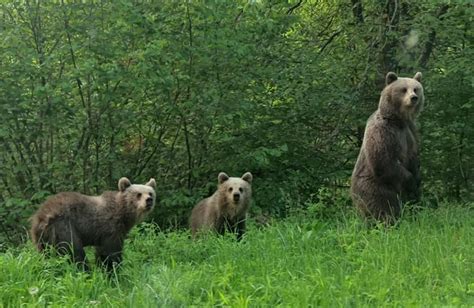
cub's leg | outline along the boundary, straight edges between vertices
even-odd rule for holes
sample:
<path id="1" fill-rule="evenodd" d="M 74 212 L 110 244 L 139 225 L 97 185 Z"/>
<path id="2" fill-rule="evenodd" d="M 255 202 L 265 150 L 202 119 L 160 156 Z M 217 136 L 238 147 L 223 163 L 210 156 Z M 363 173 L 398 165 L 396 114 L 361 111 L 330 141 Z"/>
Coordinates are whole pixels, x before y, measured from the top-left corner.
<path id="1" fill-rule="evenodd" d="M 66 254 L 70 256 L 72 261 L 77 264 L 78 268 L 86 271 L 90 270 L 86 260 L 86 255 L 83 246 L 83 244 L 77 232 L 74 227 L 69 221 L 64 220 L 60 220 L 47 227 L 51 230 L 49 230 L 50 237 L 47 241 L 54 246 L 59 254 L 66 255 Z"/>
<path id="2" fill-rule="evenodd" d="M 237 240 L 238 241 L 240 241 L 246 230 L 246 219 L 245 217 L 241 219 L 237 222 L 236 228 Z"/>
<path id="3" fill-rule="evenodd" d="M 117 266 L 121 263 L 122 259 L 123 239 L 115 238 L 111 238 L 104 241 L 101 246 L 96 246 L 96 260 L 97 264 L 105 266 L 108 272 L 113 271 L 113 268 Z"/>

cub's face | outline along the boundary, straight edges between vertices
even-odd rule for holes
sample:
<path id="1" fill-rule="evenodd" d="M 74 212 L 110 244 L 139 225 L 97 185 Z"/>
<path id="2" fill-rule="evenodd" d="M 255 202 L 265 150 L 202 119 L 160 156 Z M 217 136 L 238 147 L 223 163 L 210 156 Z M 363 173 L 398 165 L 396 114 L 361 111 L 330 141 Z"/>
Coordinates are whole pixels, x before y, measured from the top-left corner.
<path id="1" fill-rule="evenodd" d="M 382 95 L 389 96 L 386 102 L 392 106 L 384 106 L 388 109 L 389 108 L 394 112 L 399 113 L 403 118 L 412 119 L 421 111 L 424 101 L 424 97 L 423 88 L 421 84 L 421 73 L 417 73 L 414 78 L 399 78 L 393 73 L 387 73 L 386 82 L 387 85 Z"/>
<path id="2" fill-rule="evenodd" d="M 235 177 L 229 177 L 224 172 L 220 173 L 218 178 L 219 186 L 219 191 L 225 195 L 226 200 L 228 204 L 232 204 L 236 206 L 247 204 L 251 197 L 252 192 L 251 189 L 252 175 L 248 172 L 244 174 L 241 178 Z"/>
<path id="3" fill-rule="evenodd" d="M 156 184 L 155 179 L 150 179 L 147 183 L 143 185 L 139 184 L 131 184 L 127 178 L 121 178 L 119 182 L 119 191 L 125 194 L 125 198 L 130 206 L 133 206 L 136 210 L 138 219 L 141 219 L 147 214 L 153 210 L 155 204 L 156 196 L 155 192 Z"/>

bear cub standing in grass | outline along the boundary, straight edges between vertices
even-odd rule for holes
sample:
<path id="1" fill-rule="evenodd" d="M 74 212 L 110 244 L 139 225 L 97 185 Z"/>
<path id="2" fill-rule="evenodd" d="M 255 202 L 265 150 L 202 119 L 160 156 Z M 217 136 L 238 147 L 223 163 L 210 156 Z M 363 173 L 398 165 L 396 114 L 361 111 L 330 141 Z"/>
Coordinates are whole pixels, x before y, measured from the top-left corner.
<path id="1" fill-rule="evenodd" d="M 246 216 L 251 200 L 251 183 L 253 178 L 250 172 L 245 173 L 241 178 L 231 177 L 222 172 L 218 176 L 218 189 L 213 195 L 199 202 L 193 209 L 190 219 L 190 225 L 194 239 L 200 230 L 212 230 L 220 234 L 224 234 L 226 230 L 237 234 L 237 240 L 240 240 L 245 232 L 246 224 Z"/>
<path id="2" fill-rule="evenodd" d="M 364 218 L 373 218 L 387 224 L 393 224 L 400 216 L 403 202 L 420 200 L 421 190 L 420 164 L 418 154 L 418 136 L 415 121 L 423 106 L 424 100 L 423 88 L 421 84 L 421 75 L 419 71 L 413 78 L 399 78 L 395 73 L 391 72 L 386 75 L 386 86 L 382 92 L 377 110 L 368 119 L 360 152 L 351 178 L 351 195 L 354 203 Z"/>
<path id="3" fill-rule="evenodd" d="M 105 265 L 109 271 L 113 269 L 114 263 L 120 263 L 122 259 L 122 252 L 125 236 L 134 225 L 141 221 L 143 217 L 153 209 L 155 202 L 155 192 L 156 184 L 154 179 L 150 179 L 145 185 L 132 184 L 127 178 L 123 177 L 118 182 L 118 191 L 107 191 L 99 196 L 89 196 L 74 192 L 63 192 L 50 197 L 41 206 L 31 219 L 32 223 L 31 232 L 32 239 L 39 251 L 43 251 L 48 244 L 55 247 L 59 253 L 71 255 L 73 261 L 84 267 L 85 271 L 89 269 L 86 263 L 86 256 L 83 246 L 96 246 L 96 263 Z"/>

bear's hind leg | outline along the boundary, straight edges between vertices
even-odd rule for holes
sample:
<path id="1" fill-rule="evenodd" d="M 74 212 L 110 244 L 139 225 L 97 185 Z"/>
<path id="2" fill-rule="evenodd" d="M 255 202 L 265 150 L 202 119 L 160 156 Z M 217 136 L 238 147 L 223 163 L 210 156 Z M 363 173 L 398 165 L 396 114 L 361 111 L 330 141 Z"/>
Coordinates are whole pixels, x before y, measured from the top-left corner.
<path id="1" fill-rule="evenodd" d="M 123 239 L 109 239 L 100 246 L 96 246 L 96 260 L 97 264 L 102 265 L 106 267 L 107 271 L 112 272 L 115 266 L 119 265 L 122 261 L 122 257 Z"/>
<path id="2" fill-rule="evenodd" d="M 388 226 L 393 225 L 397 222 L 401 215 L 401 204 L 398 194 L 384 187 L 373 185 L 374 189 L 367 189 L 362 191 L 357 194 L 352 193 L 352 197 L 357 207 L 358 211 L 368 225 L 372 226 L 378 222 Z"/>
<path id="3" fill-rule="evenodd" d="M 386 190 L 380 195 L 379 200 L 375 211 L 374 212 L 374 216 L 378 222 L 382 222 L 386 226 L 392 226 L 397 223 L 401 216 L 401 202 L 400 197 L 397 193 Z"/>
<path id="4" fill-rule="evenodd" d="M 74 263 L 77 264 L 78 268 L 85 271 L 89 271 L 90 270 L 86 260 L 86 254 L 84 250 L 82 242 L 73 226 L 70 223 L 61 221 L 54 223 L 52 231 L 54 240 L 54 245 L 58 253 L 64 255 L 69 255 Z"/>

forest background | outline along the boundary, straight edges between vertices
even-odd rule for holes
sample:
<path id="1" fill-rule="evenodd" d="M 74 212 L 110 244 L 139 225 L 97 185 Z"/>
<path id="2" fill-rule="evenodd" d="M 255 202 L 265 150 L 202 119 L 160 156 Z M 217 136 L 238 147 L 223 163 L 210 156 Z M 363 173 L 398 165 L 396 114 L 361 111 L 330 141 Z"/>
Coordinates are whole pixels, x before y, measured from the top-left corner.
<path id="1" fill-rule="evenodd" d="M 27 219 L 47 196 L 56 192 L 73 190 L 88 194 L 98 194 L 107 189 L 115 189 L 119 178 L 126 175 L 135 183 L 147 181 L 151 177 L 157 178 L 159 202 L 152 219 L 163 229 L 184 227 L 193 204 L 214 191 L 220 170 L 237 177 L 250 170 L 254 176 L 254 199 L 251 214 L 254 218 L 285 217 L 296 211 L 310 209 L 324 220 L 352 207 L 348 194 L 350 175 L 360 147 L 366 120 L 376 108 L 386 72 L 393 71 L 410 78 L 419 70 L 423 73 L 426 105 L 419 119 L 424 199 L 423 205 L 435 207 L 441 200 L 472 201 L 474 196 L 472 181 L 474 169 L 473 32 L 474 6 L 468 1 L 416 1 L 394 0 L 380 1 L 338 0 L 256 1 L 123 1 L 82 3 L 29 1 L 0 4 L 0 243 L 17 243 L 26 239 Z"/>

